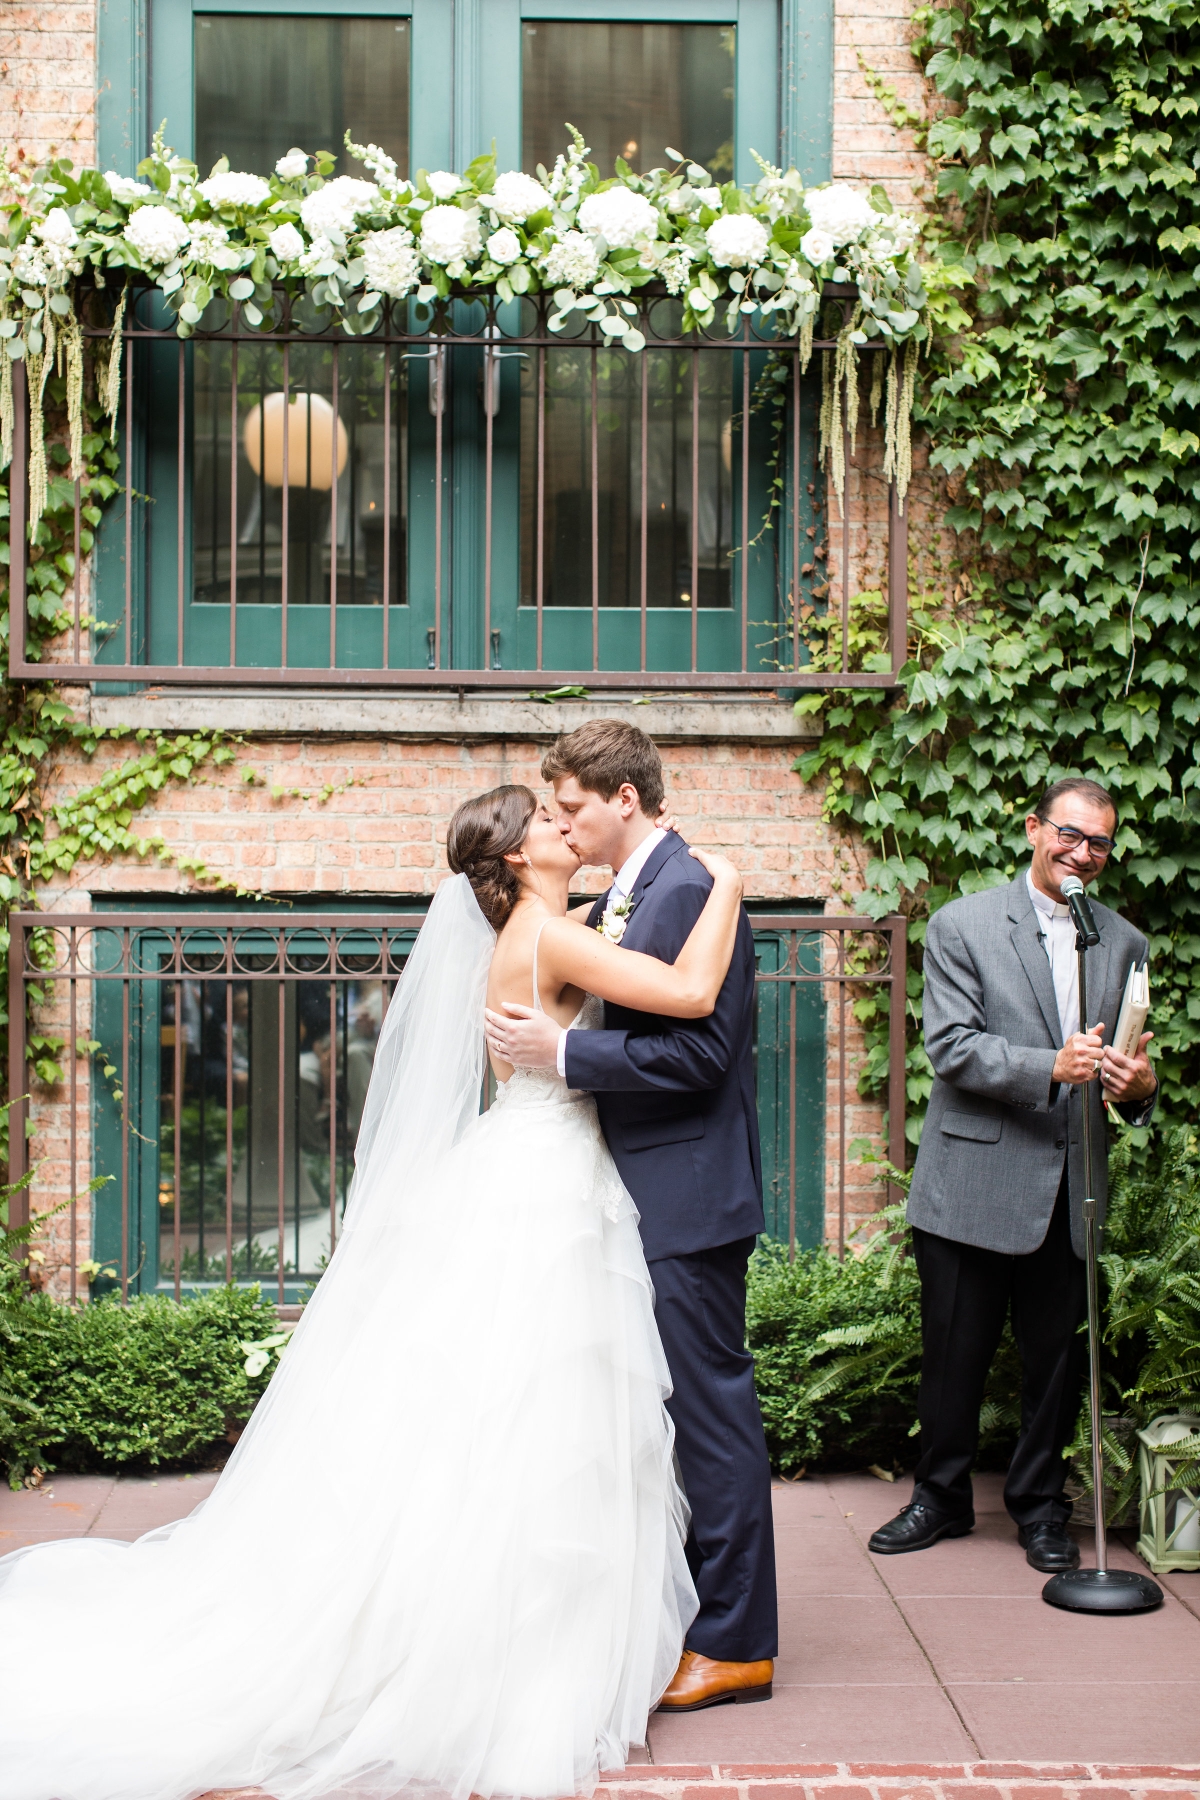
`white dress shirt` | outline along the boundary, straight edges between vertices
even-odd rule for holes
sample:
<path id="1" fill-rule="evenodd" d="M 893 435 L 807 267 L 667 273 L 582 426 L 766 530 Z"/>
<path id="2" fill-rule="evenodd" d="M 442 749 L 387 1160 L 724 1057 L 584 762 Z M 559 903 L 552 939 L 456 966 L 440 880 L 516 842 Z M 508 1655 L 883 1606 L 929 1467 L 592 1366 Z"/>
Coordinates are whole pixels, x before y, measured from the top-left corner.
<path id="1" fill-rule="evenodd" d="M 1026 878 L 1032 902 L 1039 916 L 1039 933 L 1050 964 L 1063 1042 L 1080 1030 L 1078 990 L 1078 971 L 1076 947 L 1076 930 L 1067 905 L 1055 902 L 1034 885 L 1031 874 L 1028 870 Z"/>
<path id="2" fill-rule="evenodd" d="M 621 866 L 614 877 L 609 894 L 609 904 L 616 900 L 629 897 L 646 863 L 653 852 L 668 834 L 660 827 L 655 827 L 639 844 Z M 561 1078 L 566 1079 L 566 1041 L 568 1033 L 565 1028 L 560 1031 L 556 1056 L 557 1072 Z"/>

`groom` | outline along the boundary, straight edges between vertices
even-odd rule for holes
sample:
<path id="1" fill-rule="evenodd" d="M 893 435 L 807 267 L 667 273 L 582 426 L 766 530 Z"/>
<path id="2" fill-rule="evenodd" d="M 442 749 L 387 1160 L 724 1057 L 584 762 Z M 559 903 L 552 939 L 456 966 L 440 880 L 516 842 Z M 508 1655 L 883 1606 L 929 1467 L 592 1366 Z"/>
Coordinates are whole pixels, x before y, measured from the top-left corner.
<path id="1" fill-rule="evenodd" d="M 726 1702 L 769 1699 L 778 1639 L 769 1465 L 745 1334 L 745 1278 L 748 1259 L 764 1223 L 752 1052 L 755 965 L 752 930 L 743 910 L 732 963 L 711 1017 L 694 1020 L 662 1018 L 606 1003 L 603 1031 L 567 1030 L 528 1007 L 506 1006 L 508 1021 L 489 1013 L 489 1042 L 497 1055 L 516 1064 L 557 1069 L 571 1087 L 594 1093 L 606 1142 L 640 1214 L 640 1231 L 655 1290 L 656 1318 L 674 1385 L 668 1405 L 692 1519 L 687 1554 L 701 1603 L 677 1671 L 658 1710 L 679 1713 Z M 650 737 L 622 720 L 595 720 L 558 739 L 542 760 L 542 775 L 554 787 L 560 830 L 584 863 L 614 868 L 614 883 L 591 909 L 588 922 L 628 948 L 674 962 L 705 902 L 712 881 L 678 835 L 655 826 L 664 795 L 661 759 Z"/>

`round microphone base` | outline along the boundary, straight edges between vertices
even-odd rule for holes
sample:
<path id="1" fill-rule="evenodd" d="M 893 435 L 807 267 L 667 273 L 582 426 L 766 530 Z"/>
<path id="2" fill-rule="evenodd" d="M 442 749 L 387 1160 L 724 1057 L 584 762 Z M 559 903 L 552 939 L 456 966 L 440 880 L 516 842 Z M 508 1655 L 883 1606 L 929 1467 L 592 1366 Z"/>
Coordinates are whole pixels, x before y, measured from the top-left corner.
<path id="1" fill-rule="evenodd" d="M 1162 1605 L 1164 1596 L 1160 1587 L 1150 1578 L 1135 1571 L 1119 1570 L 1077 1569 L 1055 1574 L 1042 1589 L 1042 1599 L 1050 1605 L 1077 1612 L 1134 1614 L 1150 1611 Z"/>

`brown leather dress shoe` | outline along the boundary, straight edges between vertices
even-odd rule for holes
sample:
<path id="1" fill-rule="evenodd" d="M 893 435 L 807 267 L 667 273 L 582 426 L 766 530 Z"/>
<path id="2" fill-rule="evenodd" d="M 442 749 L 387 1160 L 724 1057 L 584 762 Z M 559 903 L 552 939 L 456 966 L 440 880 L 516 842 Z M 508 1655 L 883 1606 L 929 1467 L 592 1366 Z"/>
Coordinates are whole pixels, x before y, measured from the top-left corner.
<path id="1" fill-rule="evenodd" d="M 685 1649 L 675 1674 L 659 1702 L 658 1710 L 664 1712 L 688 1712 L 726 1703 L 745 1703 L 767 1700 L 772 1696 L 773 1663 L 771 1659 L 748 1662 L 718 1661 Z"/>

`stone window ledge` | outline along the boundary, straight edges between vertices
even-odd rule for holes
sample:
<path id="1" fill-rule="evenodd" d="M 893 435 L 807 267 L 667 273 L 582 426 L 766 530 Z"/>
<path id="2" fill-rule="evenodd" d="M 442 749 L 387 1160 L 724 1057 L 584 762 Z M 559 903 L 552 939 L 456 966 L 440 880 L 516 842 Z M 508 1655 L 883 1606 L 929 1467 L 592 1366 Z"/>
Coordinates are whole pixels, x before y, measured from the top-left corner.
<path id="1" fill-rule="evenodd" d="M 354 693 L 196 690 L 152 689 L 128 696 L 90 695 L 87 702 L 91 723 L 98 728 L 128 727 L 165 731 L 223 730 L 261 737 L 382 737 L 413 740 L 545 740 L 597 717 L 625 717 L 663 744 L 697 741 L 792 745 L 820 737 L 820 724 L 809 718 L 797 719 L 789 702 L 756 696 L 696 698 L 652 697 L 646 702 L 624 696 L 551 702 L 472 695 L 403 695 L 365 691 Z"/>

